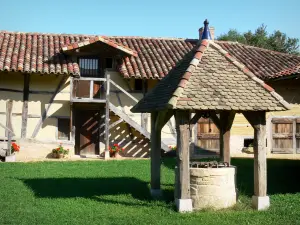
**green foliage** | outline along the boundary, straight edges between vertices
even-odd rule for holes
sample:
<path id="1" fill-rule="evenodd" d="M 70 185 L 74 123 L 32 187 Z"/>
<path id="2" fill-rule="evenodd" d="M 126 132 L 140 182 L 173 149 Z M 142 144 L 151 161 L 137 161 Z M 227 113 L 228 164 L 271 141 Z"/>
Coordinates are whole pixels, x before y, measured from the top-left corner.
<path id="1" fill-rule="evenodd" d="M 65 149 L 62 145 L 62 143 L 60 143 L 60 145 L 56 148 L 52 150 L 52 153 L 57 154 L 67 155 L 69 153 L 69 149 Z"/>
<path id="2" fill-rule="evenodd" d="M 226 41 L 234 41 L 245 44 L 258 47 L 280 52 L 294 54 L 300 54 L 299 49 L 299 39 L 287 37 L 287 35 L 276 29 L 272 34 L 268 34 L 266 28 L 268 27 L 263 24 L 257 28 L 254 33 L 250 30 L 244 33 L 240 33 L 235 29 L 230 29 L 226 34 L 222 34 L 216 39 Z"/>

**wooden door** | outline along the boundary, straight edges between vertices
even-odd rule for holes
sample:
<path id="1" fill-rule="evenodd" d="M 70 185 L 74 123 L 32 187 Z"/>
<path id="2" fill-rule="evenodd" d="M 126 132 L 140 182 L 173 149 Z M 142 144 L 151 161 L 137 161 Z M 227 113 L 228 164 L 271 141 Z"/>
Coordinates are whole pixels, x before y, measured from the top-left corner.
<path id="1" fill-rule="evenodd" d="M 220 145 L 219 144 L 219 131 L 215 124 L 213 123 L 211 119 L 209 119 L 201 118 L 198 122 L 198 127 L 197 136 L 198 140 L 197 147 L 199 147 L 201 151 L 202 150 L 206 150 L 212 152 L 219 152 Z"/>
<path id="2" fill-rule="evenodd" d="M 99 145 L 103 138 L 100 139 L 100 134 L 103 130 L 103 126 L 100 125 L 103 124 L 103 110 L 99 111 L 100 110 L 85 110 L 79 109 L 81 110 L 76 110 L 75 117 L 76 128 L 75 145 L 75 150 L 76 154 L 93 154 L 98 155 L 100 151 L 100 147 Z"/>

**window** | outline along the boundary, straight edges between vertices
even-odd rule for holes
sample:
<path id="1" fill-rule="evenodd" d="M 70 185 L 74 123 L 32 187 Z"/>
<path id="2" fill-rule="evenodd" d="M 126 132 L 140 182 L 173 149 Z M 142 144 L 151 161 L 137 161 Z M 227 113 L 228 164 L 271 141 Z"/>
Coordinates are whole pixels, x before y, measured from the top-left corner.
<path id="1" fill-rule="evenodd" d="M 245 138 L 244 141 L 244 147 L 249 147 L 253 146 L 254 139 L 252 138 Z"/>
<path id="2" fill-rule="evenodd" d="M 113 59 L 111 58 L 106 58 L 105 61 L 105 68 L 108 69 L 113 69 Z"/>
<path id="3" fill-rule="evenodd" d="M 70 119 L 66 118 L 58 118 L 58 138 L 56 139 L 61 140 L 70 140 Z"/>
<path id="4" fill-rule="evenodd" d="M 300 118 L 273 118 L 272 121 L 272 153 L 300 153 Z"/>
<path id="5" fill-rule="evenodd" d="M 82 77 L 98 77 L 99 73 L 99 59 L 97 58 L 79 58 L 79 63 L 80 73 Z"/>
<path id="6" fill-rule="evenodd" d="M 141 79 L 135 79 L 135 83 L 134 88 L 136 91 L 142 91 L 143 89 L 143 82 L 145 82 Z"/>

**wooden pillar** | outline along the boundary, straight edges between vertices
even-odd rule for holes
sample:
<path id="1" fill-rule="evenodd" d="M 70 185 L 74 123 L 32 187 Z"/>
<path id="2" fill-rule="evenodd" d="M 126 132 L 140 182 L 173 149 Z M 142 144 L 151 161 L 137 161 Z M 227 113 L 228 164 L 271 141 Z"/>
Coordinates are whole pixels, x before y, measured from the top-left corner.
<path id="1" fill-rule="evenodd" d="M 6 127 L 11 130 L 12 130 L 12 125 L 11 121 L 12 117 L 12 110 L 13 102 L 12 100 L 8 100 L 6 104 Z M 7 151 L 6 155 L 9 156 L 11 155 L 11 141 L 13 134 L 8 130 L 6 130 L 7 134 Z"/>
<path id="2" fill-rule="evenodd" d="M 267 170 L 266 147 L 266 112 L 248 112 L 244 114 L 245 116 L 250 123 L 254 129 L 254 169 L 254 195 L 252 198 L 253 207 L 259 210 L 267 209 L 270 205 L 269 198 L 267 195 Z"/>
<path id="3" fill-rule="evenodd" d="M 106 77 L 106 102 L 105 119 L 105 153 L 104 157 L 105 159 L 109 159 L 110 158 L 109 149 L 109 116 L 109 111 L 110 113 L 109 107 L 110 103 L 109 99 L 110 89 L 110 74 L 107 74 Z"/>
<path id="4" fill-rule="evenodd" d="M 161 130 L 156 129 L 156 124 L 158 117 L 158 112 L 152 112 L 151 115 L 151 153 L 150 151 L 151 159 L 151 193 L 153 197 L 157 197 L 161 195 L 160 183 L 161 169 Z"/>
<path id="5" fill-rule="evenodd" d="M 141 124 L 142 128 L 144 128 L 147 132 L 148 118 L 148 114 L 146 113 L 141 113 Z M 145 80 L 142 80 L 142 85 L 143 97 L 145 97 L 147 90 L 147 80 L 143 79 Z"/>
<path id="6" fill-rule="evenodd" d="M 179 212 L 192 211 L 192 201 L 190 197 L 190 175 L 189 160 L 190 156 L 189 151 L 190 131 L 189 122 L 190 115 L 189 111 L 184 111 L 178 110 L 175 114 L 177 134 L 177 164 L 175 170 L 175 200 L 177 208 Z"/>
<path id="7" fill-rule="evenodd" d="M 75 126 L 75 115 L 76 117 L 75 112 L 74 106 L 71 102 L 70 111 L 70 124 L 71 136 L 70 134 L 71 139 L 70 137 L 71 143 L 72 141 L 75 146 L 75 131 L 76 127 Z"/>
<path id="8" fill-rule="evenodd" d="M 28 108 L 29 92 L 29 88 L 30 78 L 29 74 L 25 74 L 24 77 L 24 81 L 23 96 L 23 100 L 22 117 L 22 122 L 21 133 L 21 137 L 22 139 L 26 138 L 27 132 L 27 126 L 28 112 Z"/>
<path id="9" fill-rule="evenodd" d="M 143 129 L 147 130 L 148 118 L 148 114 L 146 113 L 141 113 L 141 125 Z"/>
<path id="10" fill-rule="evenodd" d="M 232 126 L 233 121 L 235 116 L 235 112 L 231 111 L 224 111 L 220 112 L 219 122 L 220 142 L 220 157 L 222 161 L 227 162 L 230 164 L 230 130 Z M 216 119 L 215 117 L 214 120 Z"/>

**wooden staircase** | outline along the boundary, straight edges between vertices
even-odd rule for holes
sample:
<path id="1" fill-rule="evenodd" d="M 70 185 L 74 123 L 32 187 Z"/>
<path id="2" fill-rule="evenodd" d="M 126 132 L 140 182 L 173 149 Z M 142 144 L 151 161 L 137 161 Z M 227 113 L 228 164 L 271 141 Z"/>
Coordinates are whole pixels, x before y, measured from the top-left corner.
<path id="1" fill-rule="evenodd" d="M 111 129 L 121 122 L 125 122 L 126 123 L 132 128 L 143 136 L 150 142 L 150 136 L 151 134 L 145 129 L 140 126 L 142 125 L 140 125 L 128 116 L 127 114 L 120 110 L 115 106 L 111 103 L 109 103 L 109 107 L 110 111 L 120 118 L 120 119 L 110 124 L 109 128 Z M 166 152 L 170 151 L 169 147 L 162 141 L 161 145 L 161 149 L 165 151 Z"/>

